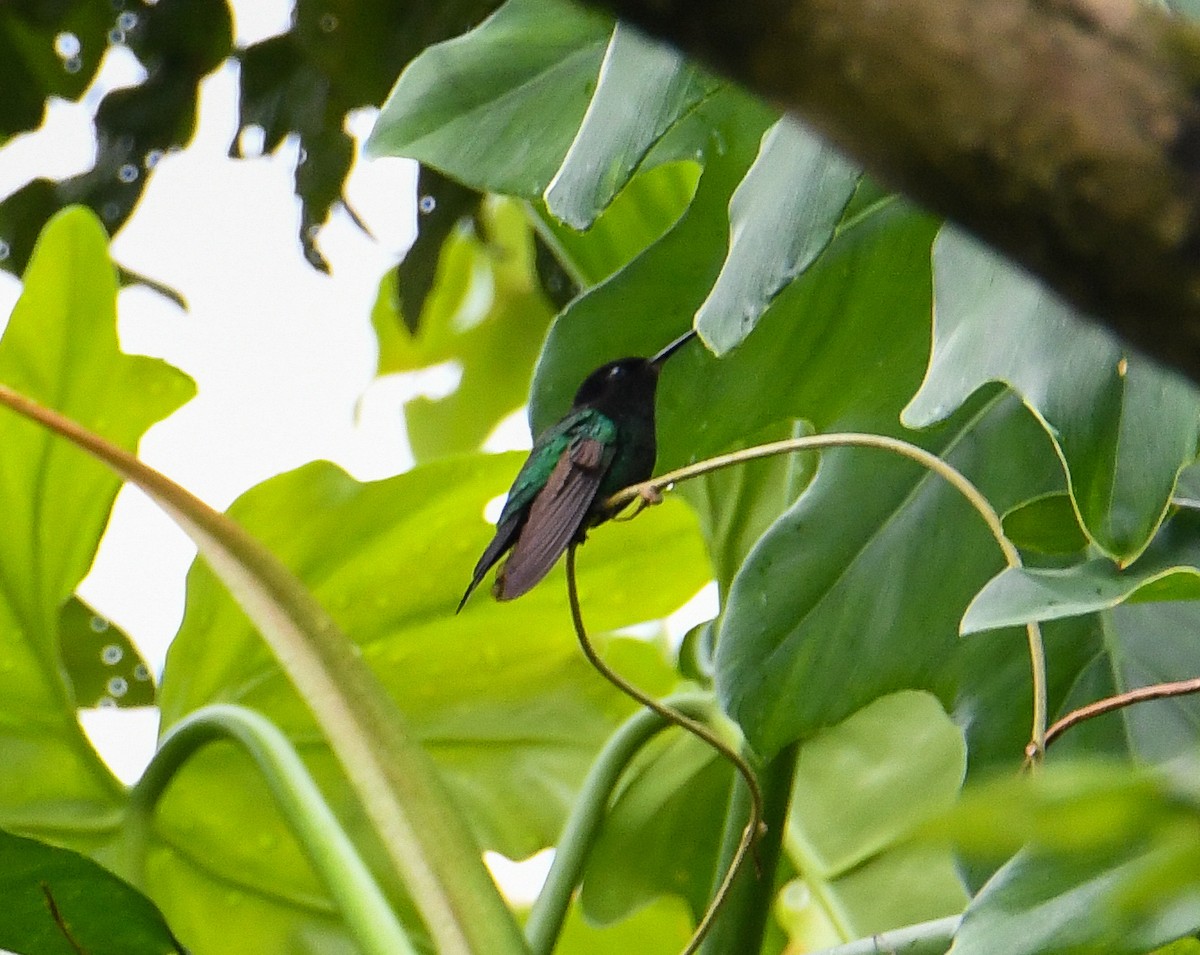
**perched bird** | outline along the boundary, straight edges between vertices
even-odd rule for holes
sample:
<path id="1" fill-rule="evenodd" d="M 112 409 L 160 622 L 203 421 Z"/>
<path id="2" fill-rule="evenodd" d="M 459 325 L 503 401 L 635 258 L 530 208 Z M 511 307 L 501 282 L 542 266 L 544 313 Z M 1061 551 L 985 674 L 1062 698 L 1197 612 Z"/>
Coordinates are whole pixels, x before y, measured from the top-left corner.
<path id="1" fill-rule="evenodd" d="M 631 357 L 609 362 L 588 375 L 579 388 L 567 416 L 539 436 L 513 484 L 497 524 L 495 535 L 476 565 L 472 579 L 458 607 L 459 611 L 488 571 L 510 549 L 511 553 L 498 573 L 493 593 L 499 601 L 522 596 L 543 578 L 573 541 L 581 540 L 587 529 L 613 515 L 602 512 L 602 502 L 622 488 L 649 479 L 656 461 L 655 408 L 656 387 L 663 363 L 697 334 L 691 329 L 650 358 Z"/>

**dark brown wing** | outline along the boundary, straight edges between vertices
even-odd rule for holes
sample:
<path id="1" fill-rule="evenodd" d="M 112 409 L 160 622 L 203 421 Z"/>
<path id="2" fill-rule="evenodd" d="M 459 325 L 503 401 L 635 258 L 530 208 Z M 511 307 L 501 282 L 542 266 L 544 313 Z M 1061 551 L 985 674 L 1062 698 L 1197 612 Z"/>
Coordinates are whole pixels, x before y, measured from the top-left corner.
<path id="1" fill-rule="evenodd" d="M 513 599 L 526 593 L 546 575 L 576 536 L 585 521 L 613 455 L 613 447 L 591 438 L 583 438 L 574 442 L 559 460 L 544 488 L 533 500 L 526 520 L 508 559 L 498 575 L 494 595 L 501 600 Z"/>

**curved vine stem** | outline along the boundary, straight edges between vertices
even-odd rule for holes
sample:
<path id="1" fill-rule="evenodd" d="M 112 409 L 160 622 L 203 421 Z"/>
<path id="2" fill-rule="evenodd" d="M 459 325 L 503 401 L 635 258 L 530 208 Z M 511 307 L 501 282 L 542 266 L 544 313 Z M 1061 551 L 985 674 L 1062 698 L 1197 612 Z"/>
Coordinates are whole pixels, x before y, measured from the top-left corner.
<path id="1" fill-rule="evenodd" d="M 958 470 L 934 454 L 903 440 L 886 436 L 861 433 L 830 433 L 783 440 L 740 450 L 701 461 L 626 488 L 616 493 L 603 504 L 605 508 L 614 512 L 636 499 L 649 503 L 655 501 L 664 490 L 677 483 L 741 463 L 777 455 L 824 448 L 853 446 L 883 449 L 905 456 L 942 477 L 966 499 L 983 519 L 1003 553 L 1008 566 L 1019 568 L 1022 564 L 1018 551 L 1005 534 L 1000 517 L 980 491 Z M 1035 620 L 1026 626 L 1033 685 L 1033 712 L 1030 742 L 1026 751 L 1034 763 L 1040 761 L 1046 746 L 1047 716 L 1046 659 L 1039 625 Z"/>
<path id="2" fill-rule="evenodd" d="M 681 955 L 693 955 L 708 932 L 729 892 L 734 879 L 748 858 L 755 842 L 761 833 L 763 814 L 763 797 L 756 775 L 744 757 L 721 739 L 708 727 L 645 693 L 609 667 L 599 655 L 588 637 L 582 617 L 575 570 L 577 542 L 568 547 L 566 558 L 566 572 L 571 615 L 580 646 L 591 665 L 615 687 L 664 719 L 692 734 L 720 754 L 734 766 L 747 785 L 751 801 L 751 812 L 737 849 L 714 897 Z"/>
<path id="3" fill-rule="evenodd" d="M 1149 685 L 1105 698 L 1074 710 L 1054 723 L 1047 731 L 1044 746 L 1049 747 L 1057 738 L 1076 725 L 1090 719 L 1137 703 L 1192 694 L 1200 692 L 1200 678 Z M 1030 760 L 1034 758 L 1031 743 L 1026 755 Z"/>

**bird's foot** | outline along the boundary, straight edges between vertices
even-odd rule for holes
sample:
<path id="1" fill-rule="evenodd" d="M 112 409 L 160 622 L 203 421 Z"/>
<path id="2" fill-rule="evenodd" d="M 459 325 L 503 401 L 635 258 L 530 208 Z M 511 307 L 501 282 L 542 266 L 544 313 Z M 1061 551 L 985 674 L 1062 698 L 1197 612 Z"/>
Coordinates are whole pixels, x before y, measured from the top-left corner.
<path id="1" fill-rule="evenodd" d="M 652 486 L 639 488 L 637 495 L 631 503 L 635 504 L 634 509 L 629 513 L 623 516 L 613 518 L 619 521 L 629 521 L 636 517 L 647 508 L 662 503 L 663 497 L 662 492 Z"/>

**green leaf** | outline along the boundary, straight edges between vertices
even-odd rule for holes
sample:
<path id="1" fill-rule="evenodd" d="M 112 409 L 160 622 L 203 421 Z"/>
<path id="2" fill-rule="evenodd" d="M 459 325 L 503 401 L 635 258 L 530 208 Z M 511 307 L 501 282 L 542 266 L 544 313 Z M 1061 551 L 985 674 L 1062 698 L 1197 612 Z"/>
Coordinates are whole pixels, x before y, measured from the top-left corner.
<path id="1" fill-rule="evenodd" d="M 729 585 L 757 540 L 768 528 L 795 500 L 815 471 L 817 455 L 811 454 L 762 458 L 708 474 L 680 485 L 677 491 L 695 508 L 714 568 L 714 575 L 722 595 L 727 594 Z M 781 422 L 743 442 L 748 446 L 799 436 L 807 430 L 801 425 Z"/>
<path id="2" fill-rule="evenodd" d="M 632 705 L 590 669 L 574 644 L 561 569 L 519 601 L 499 605 L 480 593 L 457 617 L 451 612 L 492 529 L 481 518 L 485 503 L 508 487 L 521 455 L 460 457 L 420 468 L 388 481 L 359 484 L 329 464 L 314 464 L 270 480 L 240 498 L 229 512 L 297 573 L 357 645 L 435 762 L 482 845 L 519 859 L 551 843 L 594 753 Z M 244 762 L 214 746 L 182 770 L 157 818 L 161 842 L 155 880 L 182 894 L 205 882 L 204 894 L 220 898 L 225 879 L 234 878 L 249 924 L 265 912 L 277 947 L 290 913 L 322 907 L 320 890 Z M 235 701 L 265 714 L 294 740 L 356 842 L 371 845 L 372 837 L 307 712 L 244 616 L 203 565 L 191 570 L 184 623 L 170 651 L 161 694 L 165 726 L 212 700 Z M 633 524 L 597 528 L 580 554 L 580 591 L 588 627 L 597 633 L 664 615 L 692 595 L 707 577 L 699 541 L 685 507 L 658 508 Z M 669 690 L 674 680 L 658 648 L 641 641 L 618 640 L 609 645 L 617 668 L 654 693 Z M 195 870 L 192 857 L 206 859 L 204 870 Z"/>
<path id="3" fill-rule="evenodd" d="M 59 647 L 60 613 L 91 564 L 120 482 L 107 468 L 35 425 L 6 412 L 0 415 L 0 443 L 6 449 L 0 464 L 0 503 L 6 527 L 0 538 L 0 576 L 6 583 L 0 595 L 0 724 L 0 744 L 8 754 L 5 786 L 0 789 L 0 817 L 6 826 L 29 829 L 69 842 L 85 839 L 88 828 L 108 828 L 123 791 L 81 732 L 76 716 L 77 701 L 67 681 Z M 116 334 L 116 278 L 103 229 L 88 211 L 74 208 L 56 216 L 45 228 L 26 273 L 24 288 L 0 343 L 0 381 L 76 418 L 123 447 L 133 449 L 146 428 L 181 405 L 194 391 L 189 379 L 160 361 L 121 353 Z"/>
<path id="4" fill-rule="evenodd" d="M 684 948 L 690 937 L 692 927 L 689 913 L 677 899 L 662 898 L 651 902 L 623 921 L 602 927 L 590 924 L 582 914 L 579 906 L 572 907 L 554 951 L 555 955 L 609 955 L 616 952 L 636 952 L 640 955 L 674 955 Z"/>
<path id="5" fill-rule="evenodd" d="M 960 628 L 964 634 L 1044 620 L 1075 616 L 1113 607 L 1128 601 L 1200 600 L 1200 514 L 1182 510 L 1164 524 L 1152 544 L 1135 564 L 1122 570 L 1106 558 L 1097 558 L 1063 568 L 1007 568 L 990 581 L 969 604 Z"/>
<path id="6" fill-rule="evenodd" d="M 974 509 L 944 481 L 910 461 L 890 453 L 862 448 L 825 451 L 813 482 L 793 507 L 761 538 L 733 582 L 722 624 L 717 653 L 717 688 L 727 711 L 740 723 L 758 752 L 768 758 L 788 743 L 841 720 L 878 697 L 904 688 L 932 690 L 948 706 L 960 681 L 958 620 L 978 585 L 1004 563 L 1001 552 Z M 953 427 L 923 437 L 923 443 L 964 473 L 1000 510 L 1054 486 L 1056 465 L 1036 424 L 1018 403 L 999 395 L 956 418 Z M 1024 646 L 1014 639 L 1010 652 L 1021 655 Z"/>
<path id="7" fill-rule="evenodd" d="M 576 230 L 588 229 L 624 186 L 654 143 L 682 116 L 716 88 L 716 81 L 703 76 L 674 50 L 650 40 L 634 28 L 616 24 L 600 69 L 597 85 L 578 130 L 556 174 L 544 192 L 548 211 Z"/>
<path id="8" fill-rule="evenodd" d="M 1192 678 L 1200 671 L 1200 647 L 1194 637 L 1200 622 L 1200 603 L 1188 602 L 1129 604 L 1100 615 L 1107 653 L 1106 663 L 1113 679 L 1112 692 L 1123 692 L 1152 684 Z M 1128 742 L 1129 749 L 1140 759 L 1149 762 L 1162 762 L 1189 756 L 1194 752 L 1196 727 L 1200 720 L 1200 697 L 1190 694 L 1128 707 L 1092 722 L 1097 723 L 1110 722 Z M 1080 733 L 1081 727 L 1072 730 L 1071 734 Z"/>
<path id="9" fill-rule="evenodd" d="M 296 136 L 303 157 L 296 170 L 296 190 L 301 202 L 299 234 L 309 261 L 320 268 L 325 265 L 314 243 L 315 230 L 341 199 L 343 184 L 354 157 L 353 142 L 342 127 L 345 114 L 362 107 L 374 107 L 383 100 L 401 70 L 428 45 L 460 32 L 492 9 L 488 0 L 442 0 L 439 4 L 397 4 L 388 0 L 325 0 L 294 4 L 289 30 L 239 51 L 240 81 L 240 122 L 243 129 L 254 125 L 262 128 L 264 149 L 273 150 L 289 135 Z"/>
<path id="10" fill-rule="evenodd" d="M 66 18 L 80 27 L 81 57 L 98 58 L 107 46 L 125 45 L 148 69 L 142 82 L 107 91 L 95 112 L 97 151 L 92 169 L 58 183 L 34 180 L 5 201 L 0 216 L 0 236 L 8 242 L 14 254 L 0 263 L 9 268 L 22 268 L 30 239 L 55 212 L 70 204 L 87 204 L 113 232 L 129 217 L 143 191 L 148 173 L 163 152 L 188 142 L 194 130 L 198 83 L 228 56 L 232 48 L 232 27 L 229 8 L 224 0 L 161 0 L 157 3 L 137 3 L 134 9 L 111 8 L 101 39 L 95 35 L 100 7 L 93 3 L 82 17 L 75 9 Z M 32 42 L 40 56 L 54 59 L 54 38 L 59 28 Z M 52 19 L 51 9 L 63 10 L 67 3 L 38 4 L 45 23 Z M 0 39 L 0 59 L 6 58 Z M 60 28 L 72 33 L 72 25 Z"/>
<path id="11" fill-rule="evenodd" d="M 1164 866 L 1180 867 L 1180 849 L 1160 845 L 1101 856 L 1078 856 L 1066 859 L 1023 852 L 996 874 L 967 909 L 950 955 L 992 955 L 1000 944 L 1011 955 L 1061 955 L 1068 952 L 1102 955 L 1136 955 L 1200 929 L 1200 886 L 1194 879 L 1183 885 L 1174 885 L 1166 898 L 1156 897 L 1151 904 L 1131 905 L 1131 895 L 1142 894 L 1142 886 L 1160 882 L 1156 877 Z"/>
<path id="12" fill-rule="evenodd" d="M 124 708 L 153 705 L 156 700 L 156 689 L 149 667 L 126 633 L 106 619 L 77 597 L 71 597 L 63 607 L 58 620 L 58 640 L 64 665 L 77 705 L 81 707 L 112 706 Z"/>
<path id="13" fill-rule="evenodd" d="M 597 285 L 617 272 L 661 237 L 679 220 L 695 195 L 702 166 L 693 159 L 669 162 L 638 172 L 585 233 L 580 233 L 563 224 L 545 209 L 544 203 L 530 204 L 543 237 L 558 259 L 584 290 Z"/>
<path id="14" fill-rule="evenodd" d="M 234 521 L 219 514 L 126 451 L 7 387 L 0 388 L 0 403 L 87 453 L 150 495 L 197 544 L 201 554 L 261 634 L 303 702 L 304 715 L 314 718 L 360 804 L 353 817 L 375 824 L 369 833 L 392 884 L 401 876 L 439 948 L 472 947 L 497 953 L 525 951 L 519 929 L 489 876 L 463 818 L 452 808 L 447 790 L 427 754 L 415 742 L 400 713 L 334 621 L 280 561 Z M 145 832 L 140 832 L 125 864 L 144 872 Z"/>
<path id="15" fill-rule="evenodd" d="M 1194 764 L 1177 765 L 1171 777 L 1149 774 L 1124 763 L 1093 763 L 1051 765 L 1036 775 L 997 780 L 969 789 L 959 805 L 928 828 L 931 839 L 951 838 L 966 856 L 992 858 L 1021 849 L 981 890 L 968 908 L 951 951 L 956 955 L 1003 951 L 1026 955 L 1058 955 L 1065 952 L 1141 953 L 1195 931 L 1200 924 L 1200 894 L 1195 837 L 1199 823 Z"/>
<path id="16" fill-rule="evenodd" d="M 784 845 L 822 918 L 836 931 L 836 939 L 804 937 L 798 940 L 806 949 L 832 941 L 843 941 L 959 912 L 968 900 L 948 849 L 907 842 L 916 827 L 953 806 L 966 770 L 966 747 L 961 732 L 934 698 L 925 693 L 901 692 L 877 700 L 841 723 L 814 736 L 801 747 Z"/>
<path id="17" fill-rule="evenodd" d="M 404 70 L 385 103 L 365 148 L 370 156 L 408 156 L 430 165 L 474 188 L 530 198 L 540 195 L 557 171 L 575 135 L 591 97 L 611 29 L 604 19 L 559 0 L 510 0 L 479 27 L 465 35 L 428 48 Z"/>
<path id="18" fill-rule="evenodd" d="M 1079 525 L 1068 494 L 1055 492 L 1037 497 L 1019 505 L 1003 515 L 1003 525 L 1006 536 L 1020 549 L 1058 555 L 1077 554 L 1087 546 L 1087 539 Z"/>
<path id="19" fill-rule="evenodd" d="M 745 341 L 777 294 L 814 262 L 830 241 L 859 180 L 859 170 L 845 161 L 833 148 L 795 121 L 787 118 L 780 120 L 764 135 L 758 156 L 733 195 L 729 209 L 730 249 L 719 276 L 696 315 L 696 325 L 704 341 L 720 357 Z"/>
<path id="20" fill-rule="evenodd" d="M 410 335 L 418 335 L 425 303 L 434 286 L 443 248 L 460 224 L 467 218 L 477 221 L 483 196 L 442 175 L 430 167 L 420 167 L 417 180 L 417 196 L 418 226 L 416 238 L 395 270 L 395 314 L 391 320 L 397 320 Z M 385 336 L 380 329 L 380 343 L 379 374 L 387 372 L 388 360 L 384 346 Z"/>
<path id="21" fill-rule="evenodd" d="M 0 948 L 28 955 L 159 955 L 184 951 L 154 904 L 134 888 L 94 862 L 74 852 L 0 831 L 0 894 L 4 899 L 4 916 L 0 921 Z"/>
<path id="22" fill-rule="evenodd" d="M 76 100 L 90 83 L 108 44 L 106 35 L 116 17 L 110 9 L 86 0 L 52 4 L 12 3 L 0 8 L 0 87 L 6 91 L 0 106 L 0 144 L 11 135 L 35 128 L 41 123 L 46 98 L 51 95 L 70 100 Z M 56 46 L 56 37 L 66 33 L 73 35 L 79 48 L 72 54 L 68 46 Z"/>
<path id="23" fill-rule="evenodd" d="M 580 897 L 584 913 L 593 921 L 606 925 L 622 919 L 665 894 L 678 895 L 688 903 L 694 922 L 700 918 L 709 903 L 733 777 L 731 766 L 695 737 L 681 732 L 653 741 L 627 771 L 590 854 Z"/>
<path id="24" fill-rule="evenodd" d="M 479 219 L 486 233 L 479 237 L 463 226 L 444 245 L 433 292 L 427 299 L 414 336 L 396 310 L 398 303 L 393 276 L 385 277 L 371 318 L 380 341 L 380 372 L 406 371 L 457 359 L 463 374 L 457 390 L 441 399 L 417 398 L 406 405 L 407 432 L 414 455 L 419 461 L 478 449 L 499 421 L 525 403 L 530 375 L 553 311 L 539 287 L 535 269 L 532 231 L 518 202 L 493 198 L 485 202 Z"/>
<path id="25" fill-rule="evenodd" d="M 1089 537 L 1105 553 L 1127 565 L 1146 547 L 1163 517 L 1180 469 L 1194 459 L 1200 427 L 1200 399 L 1191 384 L 1135 355 L 1128 355 L 1122 344 L 1083 320 L 1035 281 L 959 231 L 947 228 L 940 235 L 934 249 L 936 316 L 933 354 L 924 384 L 904 412 L 905 424 L 920 427 L 942 420 L 984 383 L 999 380 L 1014 388 L 1044 424 L 1065 464 L 1073 504 Z"/>

